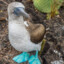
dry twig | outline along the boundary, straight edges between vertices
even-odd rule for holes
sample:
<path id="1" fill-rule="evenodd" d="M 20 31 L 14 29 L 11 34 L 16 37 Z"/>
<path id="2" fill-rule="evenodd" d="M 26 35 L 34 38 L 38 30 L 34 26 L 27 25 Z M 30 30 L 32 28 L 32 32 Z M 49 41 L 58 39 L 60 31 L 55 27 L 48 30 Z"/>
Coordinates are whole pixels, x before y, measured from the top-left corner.
<path id="1" fill-rule="evenodd" d="M 5 1 L 3 0 L 2 0 L 0 0 L 1 1 L 7 5 L 9 4 Z"/>

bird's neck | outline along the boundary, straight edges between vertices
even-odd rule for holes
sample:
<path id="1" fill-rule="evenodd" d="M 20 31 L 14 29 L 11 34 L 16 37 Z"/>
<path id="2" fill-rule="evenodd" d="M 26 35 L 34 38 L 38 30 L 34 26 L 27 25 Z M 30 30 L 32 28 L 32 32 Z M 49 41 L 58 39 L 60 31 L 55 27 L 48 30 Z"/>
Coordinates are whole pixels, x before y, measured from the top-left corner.
<path id="1" fill-rule="evenodd" d="M 12 23 L 23 24 L 24 24 L 24 21 L 23 16 L 17 17 L 13 15 L 11 15 L 10 17 L 9 15 L 8 21 Z"/>

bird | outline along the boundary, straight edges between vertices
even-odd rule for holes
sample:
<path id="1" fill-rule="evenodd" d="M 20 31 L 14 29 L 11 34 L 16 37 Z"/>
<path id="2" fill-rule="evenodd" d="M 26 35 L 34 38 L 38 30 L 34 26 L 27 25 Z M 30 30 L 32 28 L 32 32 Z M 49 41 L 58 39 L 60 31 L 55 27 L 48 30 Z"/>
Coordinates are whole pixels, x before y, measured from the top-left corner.
<path id="1" fill-rule="evenodd" d="M 18 2 L 13 2 L 9 4 L 7 9 L 8 13 L 8 35 L 10 43 L 17 51 L 20 51 L 24 53 L 22 53 L 19 55 L 18 55 L 12 59 L 16 62 L 19 63 L 20 63 L 24 62 L 28 60 L 29 62 L 29 64 L 41 64 L 39 59 L 38 58 L 38 51 L 40 51 L 43 38 L 44 38 L 45 30 L 45 29 L 44 25 L 40 24 L 35 24 L 31 22 L 32 20 L 29 14 L 26 12 L 25 7 L 22 3 Z M 32 51 L 36 51 L 36 54 L 35 55 L 31 55 L 31 56 L 29 55 L 31 54 L 27 53 Z"/>

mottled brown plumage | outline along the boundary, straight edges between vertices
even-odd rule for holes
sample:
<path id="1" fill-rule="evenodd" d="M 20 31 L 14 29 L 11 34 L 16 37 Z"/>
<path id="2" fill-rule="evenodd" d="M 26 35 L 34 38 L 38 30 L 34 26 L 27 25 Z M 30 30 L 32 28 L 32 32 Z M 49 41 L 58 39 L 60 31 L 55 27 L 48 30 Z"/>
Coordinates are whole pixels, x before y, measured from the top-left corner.
<path id="1" fill-rule="evenodd" d="M 26 27 L 30 34 L 30 38 L 32 42 L 36 44 L 40 43 L 43 39 L 45 32 L 45 27 L 41 24 L 32 24 L 34 23 L 27 21 L 29 22 L 27 22 L 29 26 L 27 27 Z"/>

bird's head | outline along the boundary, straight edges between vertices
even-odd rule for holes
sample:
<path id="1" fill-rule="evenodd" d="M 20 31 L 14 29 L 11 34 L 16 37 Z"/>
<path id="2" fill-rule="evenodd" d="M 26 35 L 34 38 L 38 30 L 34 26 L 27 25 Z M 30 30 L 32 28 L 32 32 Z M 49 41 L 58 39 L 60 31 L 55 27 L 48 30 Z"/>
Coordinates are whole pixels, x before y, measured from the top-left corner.
<path id="1" fill-rule="evenodd" d="M 18 2 L 12 2 L 14 3 L 10 3 L 8 6 L 8 16 L 13 16 L 17 17 L 22 16 L 26 18 L 29 18 L 29 14 L 27 12 L 26 14 L 25 7 L 22 3 Z"/>

